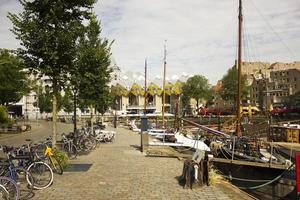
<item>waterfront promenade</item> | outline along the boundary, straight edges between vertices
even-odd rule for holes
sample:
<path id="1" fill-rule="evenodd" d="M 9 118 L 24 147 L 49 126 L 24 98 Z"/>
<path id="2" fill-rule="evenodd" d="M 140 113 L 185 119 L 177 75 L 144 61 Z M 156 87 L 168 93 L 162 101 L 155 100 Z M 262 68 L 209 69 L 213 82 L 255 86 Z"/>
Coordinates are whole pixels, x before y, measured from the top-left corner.
<path id="1" fill-rule="evenodd" d="M 175 200 L 195 199 L 212 200 L 228 200 L 232 199 L 241 200 L 252 199 L 248 196 L 228 183 L 213 186 L 191 189 L 184 189 L 178 183 L 177 178 L 182 172 L 183 162 L 175 158 L 147 157 L 139 151 L 140 135 L 126 129 L 120 128 L 112 130 L 116 130 L 116 138 L 114 143 L 100 144 L 102 145 L 87 155 L 81 155 L 77 159 L 70 161 L 70 166 L 62 176 L 55 174 L 53 185 L 49 188 L 39 191 L 35 191 L 32 200 L 116 200 L 126 199 Z M 33 127 L 32 131 L 15 135 L 14 134 L 2 135 L 0 139 L 0 144 L 5 144 L 19 146 L 26 143 L 24 139 L 29 138 L 37 142 L 44 139 L 51 134 L 51 122 L 42 122 L 39 127 Z M 59 135 L 63 132 L 67 133 L 73 129 L 71 124 L 58 123 L 58 131 Z"/>
<path id="2" fill-rule="evenodd" d="M 31 199 L 42 200 L 68 200 L 108 200 L 121 199 L 152 200 L 160 199 L 164 200 L 183 199 L 205 199 L 209 200 L 250 199 L 244 194 L 228 185 L 221 185 L 192 189 L 184 189 L 178 183 L 176 177 L 181 175 L 182 169 L 182 162 L 174 158 L 168 158 L 146 157 L 137 149 L 140 139 L 139 135 L 128 130 L 120 128 L 116 130 L 116 139 L 114 143 L 103 144 L 97 149 L 86 155 L 80 156 L 75 160 L 71 162 L 71 168 L 61 176 L 55 175 L 54 183 L 50 188 L 40 191 L 35 191 L 35 196 Z"/>

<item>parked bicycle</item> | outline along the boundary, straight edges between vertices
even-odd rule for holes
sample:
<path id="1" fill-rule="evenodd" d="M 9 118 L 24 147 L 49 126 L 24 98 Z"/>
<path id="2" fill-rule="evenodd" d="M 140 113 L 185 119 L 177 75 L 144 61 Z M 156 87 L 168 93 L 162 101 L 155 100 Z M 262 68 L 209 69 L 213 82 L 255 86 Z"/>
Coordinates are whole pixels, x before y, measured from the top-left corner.
<path id="1" fill-rule="evenodd" d="M 57 157 L 53 152 L 52 145 L 50 138 L 47 138 L 46 141 L 40 143 L 36 145 L 35 149 L 35 153 L 37 157 L 38 158 L 50 165 L 53 171 L 58 174 L 62 175 L 63 173 L 63 169 Z"/>
<path id="2" fill-rule="evenodd" d="M 19 188 L 15 181 L 12 179 L 8 177 L 0 176 L 0 199 L 7 200 L 19 200 L 19 192 L 20 194 Z"/>
<path id="3" fill-rule="evenodd" d="M 31 143 L 21 147 L 18 149 L 18 153 L 15 157 L 14 159 L 18 160 L 17 166 L 26 169 L 31 175 L 33 179 L 32 181 L 30 177 L 31 176 L 27 175 L 26 174 L 26 178 L 29 184 L 33 186 L 33 188 L 38 189 L 44 189 L 48 187 L 52 184 L 53 180 L 53 172 L 50 166 L 37 158 L 36 157 L 34 153 L 34 147 Z M 10 149 L 7 149 L 5 153 L 9 153 Z"/>
<path id="4" fill-rule="evenodd" d="M 18 150 L 12 147 L 9 147 L 5 146 L 1 149 L 6 153 L 7 157 L 7 159 L 5 160 L 1 160 L 0 164 L 1 168 L 0 175 L 3 176 L 8 177 L 15 181 L 16 182 L 19 189 L 19 198 L 22 199 L 26 199 L 32 195 L 33 193 L 33 189 L 34 185 L 30 183 L 34 183 L 32 175 L 25 169 L 21 167 L 16 167 L 12 161 L 22 159 L 22 156 L 17 156 Z"/>

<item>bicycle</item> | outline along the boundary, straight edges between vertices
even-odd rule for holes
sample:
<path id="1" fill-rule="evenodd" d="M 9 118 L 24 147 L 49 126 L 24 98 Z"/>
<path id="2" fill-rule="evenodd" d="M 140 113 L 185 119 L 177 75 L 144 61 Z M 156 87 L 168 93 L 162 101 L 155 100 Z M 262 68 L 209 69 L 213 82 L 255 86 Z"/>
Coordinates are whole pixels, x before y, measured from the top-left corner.
<path id="1" fill-rule="evenodd" d="M 7 200 L 19 200 L 19 195 L 20 193 L 19 188 L 14 180 L 10 178 L 2 176 L 0 176 L 0 199 Z"/>
<path id="2" fill-rule="evenodd" d="M 36 150 L 36 156 L 40 159 L 45 161 L 47 160 L 53 171 L 57 173 L 58 174 L 62 175 L 63 173 L 63 169 L 55 154 L 54 155 L 51 145 L 52 147 L 51 142 L 49 138 L 48 137 L 46 141 L 41 143 L 37 145 Z M 38 152 L 40 152 L 41 150 L 43 153 L 42 157 Z M 39 151 L 38 150 L 39 148 Z"/>
<path id="3" fill-rule="evenodd" d="M 0 161 L 1 170 L 0 172 L 1 176 L 5 176 L 10 178 L 16 182 L 18 187 L 19 187 L 19 193 L 20 199 L 26 199 L 31 195 L 33 194 L 33 185 L 30 185 L 29 179 L 33 183 L 33 179 L 30 173 L 25 169 L 21 167 L 15 167 L 13 161 L 14 160 L 18 160 L 22 158 L 20 156 L 16 156 L 15 153 L 17 154 L 18 150 L 12 147 L 10 147 L 4 146 L 2 149 L 5 154 L 6 152 L 7 159 L 4 159 Z M 28 181 L 27 179 L 28 176 Z"/>
<path id="4" fill-rule="evenodd" d="M 16 159 L 20 158 L 19 161 L 18 166 L 27 169 L 28 172 L 32 175 L 33 179 L 33 181 L 31 180 L 29 176 L 25 176 L 30 185 L 33 185 L 33 188 L 39 190 L 44 189 L 48 187 L 52 184 L 53 180 L 53 172 L 50 166 L 46 163 L 40 160 L 35 158 L 34 149 L 35 148 L 31 143 L 24 147 L 24 146 L 20 149 L 19 153 L 19 157 L 17 156 L 16 155 Z M 28 141 L 32 141 L 30 140 L 25 140 Z"/>
<path id="5" fill-rule="evenodd" d="M 75 159 L 77 156 L 78 152 L 76 146 L 74 144 L 73 140 L 68 138 L 67 137 L 63 132 L 62 137 L 62 150 L 66 152 L 68 156 L 69 159 Z"/>

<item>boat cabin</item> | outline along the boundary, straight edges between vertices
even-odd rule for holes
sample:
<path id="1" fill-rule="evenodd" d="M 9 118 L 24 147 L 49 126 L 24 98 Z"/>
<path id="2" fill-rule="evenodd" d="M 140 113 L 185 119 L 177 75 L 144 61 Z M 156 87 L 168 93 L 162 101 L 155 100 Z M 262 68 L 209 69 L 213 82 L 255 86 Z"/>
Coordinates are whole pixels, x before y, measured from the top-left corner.
<path id="1" fill-rule="evenodd" d="M 269 141 L 280 142 L 299 143 L 300 143 L 300 125 L 298 124 L 284 124 L 282 125 L 274 125 L 270 126 L 270 129 L 268 139 Z"/>

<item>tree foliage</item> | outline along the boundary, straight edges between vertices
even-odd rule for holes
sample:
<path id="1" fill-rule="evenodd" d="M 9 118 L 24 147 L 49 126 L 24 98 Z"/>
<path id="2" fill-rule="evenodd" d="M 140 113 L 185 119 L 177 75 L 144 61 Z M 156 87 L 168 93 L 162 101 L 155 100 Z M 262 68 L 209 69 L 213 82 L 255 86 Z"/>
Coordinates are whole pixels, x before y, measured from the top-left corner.
<path id="1" fill-rule="evenodd" d="M 83 22 L 85 19 L 89 19 L 92 7 L 96 0 L 78 0 L 74 1 L 68 0 L 19 0 L 24 10 L 19 14 L 8 13 L 8 17 L 13 22 L 13 32 L 21 42 L 22 48 L 19 49 L 19 54 L 24 61 L 26 67 L 32 72 L 40 76 L 47 76 L 52 80 L 53 98 L 53 136 L 52 138 L 54 147 L 55 146 L 57 134 L 56 117 L 57 99 L 61 88 L 63 88 L 71 73 L 73 71 L 77 48 L 76 48 L 78 37 L 82 34 L 83 28 Z"/>
<path id="2" fill-rule="evenodd" d="M 0 49 L 0 104 L 5 105 L 9 104 L 7 103 L 11 103 L 18 102 L 21 98 L 22 96 L 28 92 L 28 81 L 27 74 L 25 73 L 23 64 L 20 59 L 16 56 L 10 51 L 5 49 Z"/>
<path id="3" fill-rule="evenodd" d="M 210 87 L 208 81 L 204 76 L 200 75 L 196 75 L 194 76 L 189 78 L 183 86 L 182 89 L 183 98 L 182 98 L 184 102 L 182 103 L 186 104 L 189 100 L 190 98 L 194 98 L 197 102 L 197 108 L 199 105 L 199 100 L 202 99 L 209 99 L 210 95 Z"/>
<path id="4" fill-rule="evenodd" d="M 25 66 L 33 72 L 40 75 L 46 75 L 51 79 L 55 94 L 59 88 L 64 86 L 67 77 L 73 64 L 74 57 L 76 54 L 76 41 L 82 29 L 82 21 L 89 16 L 91 6 L 95 3 L 95 0 L 81 0 L 77 1 L 61 0 L 54 0 L 50 1 L 44 0 L 35 0 L 31 1 L 23 0 L 19 0 L 24 9 L 20 14 L 9 13 L 8 16 L 14 26 L 12 30 L 13 32 L 21 42 L 23 48 L 18 51 L 25 63 Z"/>
<path id="5" fill-rule="evenodd" d="M 73 101 L 73 96 L 70 86 L 68 85 L 64 90 L 64 94 L 62 98 L 62 106 L 65 112 L 69 113 L 73 111 L 74 110 Z"/>
<path id="6" fill-rule="evenodd" d="M 229 69 L 222 79 L 222 84 L 220 92 L 221 96 L 224 100 L 231 101 L 235 103 L 236 102 L 237 94 L 237 88 L 238 76 L 237 69 L 234 65 L 233 67 Z M 243 99 L 246 99 L 247 97 L 248 91 L 246 75 L 243 75 L 242 78 L 242 93 Z"/>
<path id="7" fill-rule="evenodd" d="M 293 108 L 297 108 L 300 109 L 300 91 L 299 91 L 293 95 L 289 97 L 288 102 L 288 106 Z"/>
<path id="8" fill-rule="evenodd" d="M 80 76 L 79 83 L 79 97 L 87 106 L 91 106 L 95 107 L 102 112 L 109 106 L 111 98 L 110 97 L 109 88 L 108 84 L 110 80 L 110 76 L 111 70 L 110 68 L 111 44 L 106 38 L 100 38 L 101 29 L 100 24 L 97 20 L 95 16 L 91 16 L 89 23 L 85 30 L 85 34 L 80 38 L 79 43 L 77 47 L 77 64 L 79 71 Z"/>
<path id="9" fill-rule="evenodd" d="M 43 90 L 43 86 L 39 86 L 36 92 L 37 92 L 37 98 L 38 98 L 37 102 L 34 103 L 34 106 L 38 107 L 40 111 L 40 113 L 51 113 L 52 111 L 52 99 L 53 93 L 52 89 L 48 86 L 46 86 Z M 57 106 L 58 110 L 65 109 L 66 105 L 65 99 L 66 97 L 61 95 L 61 93 L 58 93 L 57 96 Z"/>
<path id="10" fill-rule="evenodd" d="M 8 112 L 6 107 L 2 105 L 0 105 L 0 123 L 3 123 L 4 124 L 9 122 Z"/>
<path id="11" fill-rule="evenodd" d="M 52 96 L 51 89 L 49 87 L 45 87 L 45 88 L 44 92 L 42 87 L 39 87 L 37 105 L 40 111 L 40 113 L 48 113 L 52 112 Z"/>

